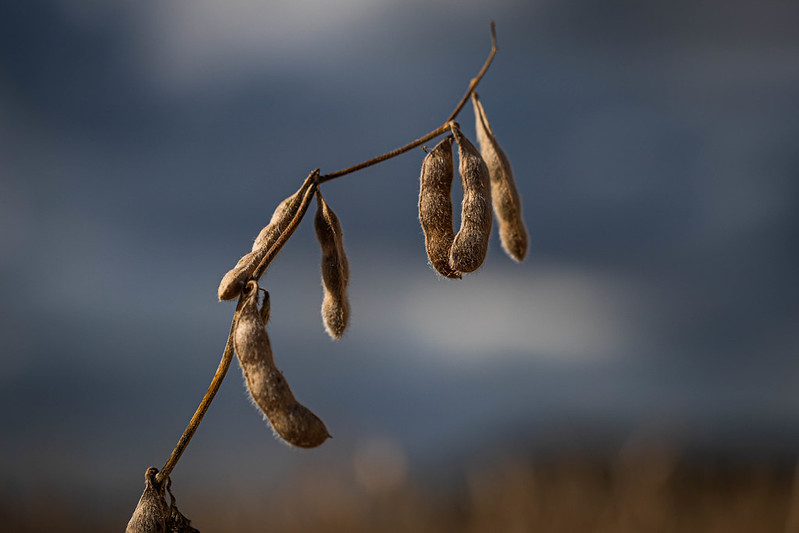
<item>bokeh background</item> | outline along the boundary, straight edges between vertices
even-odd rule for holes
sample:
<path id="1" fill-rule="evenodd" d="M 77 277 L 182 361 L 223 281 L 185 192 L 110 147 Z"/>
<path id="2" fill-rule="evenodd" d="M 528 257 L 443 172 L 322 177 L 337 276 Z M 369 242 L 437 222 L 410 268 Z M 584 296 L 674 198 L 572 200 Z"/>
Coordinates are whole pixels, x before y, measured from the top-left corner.
<path id="1" fill-rule="evenodd" d="M 506 463 L 492 479 L 507 489 L 526 463 L 550 456 L 603 457 L 617 467 L 633 448 L 647 458 L 766 464 L 789 478 L 799 443 L 799 178 L 799 4 L 790 2 L 374 1 L 217 2 L 212 0 L 3 2 L 0 6 L 0 409 L 0 514 L 11 531 L 122 529 L 139 498 L 146 466 L 163 464 L 209 382 L 224 345 L 234 305 L 215 300 L 218 280 L 248 248 L 278 202 L 293 192 L 312 169 L 335 171 L 406 143 L 443 123 L 489 52 L 488 20 L 496 20 L 500 50 L 479 91 L 495 131 L 513 164 L 532 243 L 525 263 L 513 263 L 494 239 L 484 268 L 458 282 L 444 281 L 428 266 L 416 210 L 421 149 L 324 186 L 326 197 L 342 221 L 351 267 L 352 325 L 342 341 L 330 342 L 320 322 L 319 250 L 307 219 L 264 278 L 273 300 L 270 333 L 279 364 L 300 400 L 323 417 L 335 438 L 315 451 L 294 451 L 277 442 L 249 402 L 236 364 L 172 478 L 182 509 L 199 528 L 263 530 L 256 513 L 297 488 L 305 507 L 318 500 L 339 511 L 378 494 L 452 494 L 479 485 L 473 471 Z M 469 106 L 458 118 L 466 135 L 474 136 Z"/>

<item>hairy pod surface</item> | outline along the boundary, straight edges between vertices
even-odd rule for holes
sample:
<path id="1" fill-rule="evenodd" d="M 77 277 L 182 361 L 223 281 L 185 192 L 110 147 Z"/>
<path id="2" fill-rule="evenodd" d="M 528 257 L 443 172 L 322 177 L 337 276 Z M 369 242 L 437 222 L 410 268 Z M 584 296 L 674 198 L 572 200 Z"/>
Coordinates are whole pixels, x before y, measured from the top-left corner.
<path id="1" fill-rule="evenodd" d="M 349 321 L 350 309 L 347 293 L 347 288 L 349 280 L 349 263 L 344 249 L 342 229 L 338 218 L 322 197 L 321 193 L 317 190 L 316 194 L 317 202 L 317 209 L 314 221 L 315 233 L 322 249 L 321 272 L 322 282 L 324 293 L 321 311 L 323 322 L 328 333 L 333 339 L 339 339 L 343 334 Z"/>
<path id="2" fill-rule="evenodd" d="M 483 107 L 476 93 L 472 93 L 472 98 L 476 123 L 477 137 L 481 154 L 489 171 L 493 206 L 499 225 L 499 235 L 504 250 L 510 257 L 519 262 L 523 260 L 526 254 L 528 246 L 528 234 L 523 220 L 521 200 L 514 179 L 509 159 L 498 143 L 495 137 Z"/>
<path id="3" fill-rule="evenodd" d="M 310 183 L 307 179 L 298 191 L 294 194 L 285 199 L 278 205 L 273 214 L 268 225 L 263 228 L 254 241 L 252 248 L 252 252 L 262 248 L 269 249 L 275 243 L 282 232 L 284 231 L 299 209 L 300 205 Z"/>
<path id="4" fill-rule="evenodd" d="M 240 312 L 234 335 L 234 347 L 253 401 L 261 410 L 278 436 L 291 445 L 306 448 L 320 446 L 329 436 L 327 429 L 322 421 L 308 409 L 297 401 L 282 373 L 275 365 L 271 346 L 257 302 L 257 284 L 252 281 L 247 284 L 247 299 Z"/>
<path id="5" fill-rule="evenodd" d="M 269 224 L 263 228 L 254 241 L 251 252 L 243 256 L 232 269 L 225 274 L 218 288 L 218 297 L 220 301 L 237 298 L 259 264 L 286 229 L 291 221 L 297 213 L 310 184 L 311 180 L 306 180 L 295 194 L 283 200 L 274 211 Z"/>
<path id="6" fill-rule="evenodd" d="M 259 262 L 266 252 L 264 249 L 260 249 L 243 256 L 232 269 L 227 272 L 221 281 L 218 290 L 218 297 L 220 301 L 225 300 L 231 300 L 237 298 L 240 294 L 245 285 L 252 275 Z"/>
<path id="7" fill-rule="evenodd" d="M 155 467 L 149 467 L 145 473 L 145 488 L 137 506 L 126 528 L 126 533 L 167 533 L 167 525 L 168 509 L 166 503 L 163 487 L 158 485 L 154 479 L 158 471 Z"/>
<path id="8" fill-rule="evenodd" d="M 487 253 L 492 223 L 491 194 L 489 171 L 479 152 L 453 122 L 452 130 L 459 149 L 459 168 L 463 189 L 463 195 L 460 228 L 454 239 L 450 252 L 450 266 L 457 271 L 468 273 L 477 270 L 483 263 Z"/>
<path id="9" fill-rule="evenodd" d="M 462 274 L 449 265 L 450 252 L 455 236 L 453 226 L 453 207 L 451 197 L 454 170 L 452 149 L 453 137 L 448 136 L 437 144 L 424 159 L 421 166 L 419 204 L 419 219 L 424 233 L 426 251 L 431 264 L 441 276 L 453 279 L 460 279 Z"/>

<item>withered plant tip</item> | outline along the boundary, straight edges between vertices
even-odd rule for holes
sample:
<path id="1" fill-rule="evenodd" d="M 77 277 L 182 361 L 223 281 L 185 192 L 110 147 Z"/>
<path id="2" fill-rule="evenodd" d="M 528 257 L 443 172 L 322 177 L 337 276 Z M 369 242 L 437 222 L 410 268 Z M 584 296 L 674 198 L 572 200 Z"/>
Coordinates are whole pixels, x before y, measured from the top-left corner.
<path id="1" fill-rule="evenodd" d="M 251 248 L 223 277 L 217 291 L 219 300 L 238 299 L 222 357 L 207 391 L 162 469 L 148 468 L 145 477 L 145 489 L 128 526 L 128 533 L 171 531 L 196 531 L 176 508 L 174 496 L 170 507 L 165 504 L 164 487 L 219 389 L 233 358 L 237 354 L 251 397 L 279 436 L 292 445 L 305 448 L 319 446 L 330 436 L 324 422 L 296 400 L 282 373 L 275 365 L 270 341 L 266 331 L 271 305 L 268 291 L 259 288 L 258 282 L 303 219 L 314 195 L 318 204 L 314 225 L 322 251 L 323 320 L 330 337 L 341 338 L 351 314 L 346 290 L 350 277 L 340 221 L 319 192 L 321 184 L 390 159 L 451 131 L 423 160 L 420 180 L 419 217 L 425 236 L 425 247 L 431 263 L 440 274 L 449 278 L 457 278 L 480 267 L 485 259 L 492 222 L 491 205 L 493 191 L 498 197 L 494 203 L 504 247 L 514 259 L 521 260 L 526 250 L 526 233 L 521 216 L 521 205 L 507 158 L 496 142 L 484 111 L 474 91 L 492 63 L 497 51 L 495 28 L 491 21 L 491 50 L 480 71 L 470 82 L 464 95 L 444 123 L 410 143 L 358 164 L 324 175 L 317 168 L 310 173 L 299 189 L 276 207 L 267 225 L 260 231 Z M 459 232 L 454 232 L 451 193 L 454 170 L 452 151 L 453 138 L 458 145 L 460 177 L 464 191 Z M 474 102 L 478 137 L 482 153 L 464 136 L 455 120 L 470 97 Z M 258 290 L 264 291 L 262 305 L 258 305 Z"/>

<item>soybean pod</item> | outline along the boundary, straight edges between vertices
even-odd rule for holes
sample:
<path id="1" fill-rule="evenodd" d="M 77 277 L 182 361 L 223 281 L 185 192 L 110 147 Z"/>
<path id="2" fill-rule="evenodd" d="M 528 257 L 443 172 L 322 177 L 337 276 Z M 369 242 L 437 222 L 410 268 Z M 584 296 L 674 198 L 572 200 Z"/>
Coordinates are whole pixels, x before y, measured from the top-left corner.
<path id="1" fill-rule="evenodd" d="M 234 347 L 252 399 L 268 420 L 277 436 L 293 446 L 308 448 L 319 446 L 330 436 L 324 423 L 307 408 L 296 400 L 283 374 L 275 365 L 271 344 L 262 318 L 265 313 L 258 309 L 257 299 L 258 285 L 254 280 L 247 283 L 243 297 L 247 298 L 240 311 L 235 328 L 234 339 Z"/>

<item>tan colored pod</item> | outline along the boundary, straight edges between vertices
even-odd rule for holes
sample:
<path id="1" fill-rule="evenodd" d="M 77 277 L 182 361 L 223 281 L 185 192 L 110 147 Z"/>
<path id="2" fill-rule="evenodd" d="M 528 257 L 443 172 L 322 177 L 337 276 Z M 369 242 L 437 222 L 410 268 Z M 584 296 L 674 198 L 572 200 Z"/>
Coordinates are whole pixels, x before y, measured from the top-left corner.
<path id="1" fill-rule="evenodd" d="M 468 273 L 477 270 L 483 263 L 487 253 L 492 223 L 491 194 L 489 171 L 479 152 L 466 137 L 462 135 L 456 123 L 452 123 L 452 130 L 459 148 L 459 168 L 463 189 L 463 194 L 460 229 L 456 235 L 450 251 L 450 266 L 457 271 Z"/>
<path id="2" fill-rule="evenodd" d="M 324 293 L 321 313 L 325 327 L 329 335 L 335 339 L 341 338 L 348 323 L 350 312 L 347 290 L 349 278 L 349 263 L 344 249 L 342 229 L 338 218 L 322 197 L 321 193 L 316 190 L 317 208 L 314 223 L 316 234 L 322 250 L 321 274 Z"/>
<path id="3" fill-rule="evenodd" d="M 421 166 L 419 204 L 419 219 L 424 233 L 426 251 L 431 264 L 441 276 L 453 279 L 461 279 L 461 273 L 451 267 L 449 263 L 450 252 L 455 236 L 453 226 L 453 207 L 451 197 L 451 192 L 454 170 L 452 151 L 453 136 L 448 136 L 436 145 L 424 159 Z"/>
<path id="4" fill-rule="evenodd" d="M 307 179 L 296 193 L 282 201 L 275 210 L 268 225 L 263 228 L 254 241 L 252 248 L 253 252 L 262 248 L 269 248 L 274 244 L 298 211 L 303 198 L 311 182 Z"/>
<path id="5" fill-rule="evenodd" d="M 155 478 L 158 471 L 155 467 L 149 467 L 145 473 L 145 488 L 137 506 L 126 528 L 126 533 L 167 533 L 168 509 L 166 503 L 163 486 L 157 484 Z"/>
<path id="6" fill-rule="evenodd" d="M 255 240 L 251 252 L 243 256 L 232 269 L 225 274 L 218 288 L 218 300 L 230 300 L 238 297 L 247 282 L 252 276 L 259 264 L 287 227 L 298 211 L 305 195 L 312 181 L 307 178 L 300 189 L 293 195 L 283 200 L 274 211 L 269 224 L 263 228 Z"/>
<path id="7" fill-rule="evenodd" d="M 509 159 L 496 140 L 485 112 L 477 94 L 472 92 L 472 97 L 476 122 L 477 137 L 481 153 L 489 172 L 491 184 L 493 206 L 499 225 L 499 233 L 502 245 L 507 254 L 516 261 L 521 262 L 525 257 L 528 246 L 528 235 L 523 219 L 521 202 L 514 179 Z"/>
<path id="8" fill-rule="evenodd" d="M 232 269 L 225 274 L 218 288 L 218 297 L 220 301 L 225 300 L 230 300 L 238 297 L 247 282 L 251 277 L 258 264 L 268 250 L 262 249 L 251 252 L 242 257 Z"/>
<path id="9" fill-rule="evenodd" d="M 246 301 L 241 310 L 236 324 L 234 336 L 234 347 L 253 401 L 258 406 L 270 423 L 277 436 L 292 445 L 307 448 L 319 446 L 330 436 L 323 422 L 314 414 L 296 400 L 282 373 L 275 365 L 271 346 L 257 302 L 258 285 L 254 281 L 250 281 L 245 289 Z"/>

